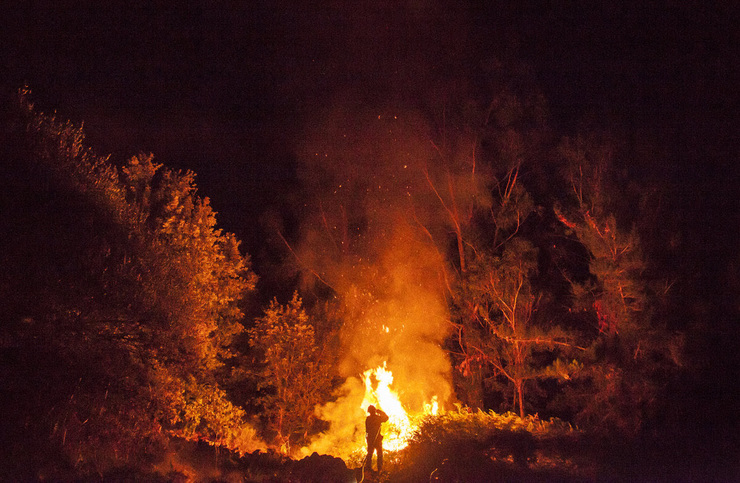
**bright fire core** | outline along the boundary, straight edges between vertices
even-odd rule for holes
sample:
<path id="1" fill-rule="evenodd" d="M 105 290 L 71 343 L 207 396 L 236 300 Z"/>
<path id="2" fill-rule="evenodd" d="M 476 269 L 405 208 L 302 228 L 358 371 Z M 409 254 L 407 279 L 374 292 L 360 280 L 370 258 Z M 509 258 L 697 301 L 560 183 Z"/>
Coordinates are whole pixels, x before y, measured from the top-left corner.
<path id="1" fill-rule="evenodd" d="M 384 362 L 381 366 L 363 372 L 363 379 L 365 387 L 365 394 L 361 407 L 366 412 L 369 405 L 374 405 L 385 412 L 390 419 L 381 430 L 384 435 L 383 442 L 383 449 L 390 451 L 398 451 L 406 447 L 421 417 L 428 415 L 436 415 L 438 411 L 438 403 L 436 395 L 425 405 L 423 411 L 417 414 L 409 414 L 403 406 L 396 391 L 391 388 L 393 381 L 393 375 Z"/>

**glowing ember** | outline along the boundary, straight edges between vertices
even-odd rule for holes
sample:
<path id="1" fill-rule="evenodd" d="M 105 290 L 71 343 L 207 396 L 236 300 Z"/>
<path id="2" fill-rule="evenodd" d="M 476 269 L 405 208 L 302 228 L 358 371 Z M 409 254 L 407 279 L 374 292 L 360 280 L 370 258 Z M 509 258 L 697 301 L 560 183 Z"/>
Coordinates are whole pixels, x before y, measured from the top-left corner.
<path id="1" fill-rule="evenodd" d="M 363 377 L 365 388 L 365 395 L 361 405 L 363 410 L 367 411 L 368 406 L 372 404 L 381 409 L 389 416 L 389 420 L 382 429 L 384 435 L 383 444 L 384 449 L 390 451 L 398 451 L 406 447 L 411 436 L 417 425 L 412 420 L 428 415 L 436 415 L 439 409 L 436 395 L 430 402 L 424 404 L 423 413 L 410 416 L 404 408 L 396 392 L 391 387 L 393 380 L 393 375 L 386 367 L 385 361 L 381 366 L 364 372 Z"/>

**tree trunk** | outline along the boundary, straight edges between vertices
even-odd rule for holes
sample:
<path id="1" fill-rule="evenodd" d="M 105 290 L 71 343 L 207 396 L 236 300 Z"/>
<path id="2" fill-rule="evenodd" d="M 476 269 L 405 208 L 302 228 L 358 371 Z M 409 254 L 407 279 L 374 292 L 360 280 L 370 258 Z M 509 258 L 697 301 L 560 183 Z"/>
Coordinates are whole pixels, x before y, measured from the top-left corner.
<path id="1" fill-rule="evenodd" d="M 525 416 L 523 404 L 523 381 L 517 381 L 516 385 L 517 393 L 519 408 L 519 414 L 521 418 L 524 418 Z"/>

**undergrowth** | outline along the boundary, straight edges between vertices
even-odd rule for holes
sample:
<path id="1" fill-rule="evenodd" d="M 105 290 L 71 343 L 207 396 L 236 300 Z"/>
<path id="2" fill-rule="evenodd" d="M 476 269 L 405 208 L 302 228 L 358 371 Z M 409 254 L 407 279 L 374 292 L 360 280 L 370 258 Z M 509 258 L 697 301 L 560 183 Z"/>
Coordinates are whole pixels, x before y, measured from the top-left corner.
<path id="1" fill-rule="evenodd" d="M 396 455 L 393 466 L 397 468 L 391 480 L 403 482 L 428 481 L 458 481 L 462 482 L 527 480 L 532 481 L 559 481 L 588 480 L 593 477 L 592 470 L 578 455 L 582 453 L 582 433 L 567 423 L 557 419 L 542 420 L 535 416 L 521 418 L 513 413 L 498 414 L 494 412 L 471 411 L 458 405 L 457 410 L 425 418 L 405 449 Z"/>

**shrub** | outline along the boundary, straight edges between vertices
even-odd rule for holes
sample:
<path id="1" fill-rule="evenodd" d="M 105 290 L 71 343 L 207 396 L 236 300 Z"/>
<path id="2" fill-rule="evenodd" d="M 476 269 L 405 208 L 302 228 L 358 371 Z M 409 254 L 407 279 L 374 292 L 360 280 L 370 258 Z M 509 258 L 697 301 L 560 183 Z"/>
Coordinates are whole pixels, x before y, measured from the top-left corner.
<path id="1" fill-rule="evenodd" d="M 512 413 L 501 414 L 480 411 L 472 412 L 458 406 L 458 410 L 426 418 L 415 433 L 408 446 L 399 455 L 400 468 L 397 475 L 399 481 L 466 481 L 538 480 L 543 481 L 583 477 L 583 471 L 567 457 L 560 453 L 559 443 L 566 443 L 565 454 L 578 441 L 580 433 L 568 424 L 556 419 L 542 421 L 536 416 L 520 417 Z"/>

